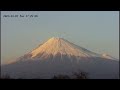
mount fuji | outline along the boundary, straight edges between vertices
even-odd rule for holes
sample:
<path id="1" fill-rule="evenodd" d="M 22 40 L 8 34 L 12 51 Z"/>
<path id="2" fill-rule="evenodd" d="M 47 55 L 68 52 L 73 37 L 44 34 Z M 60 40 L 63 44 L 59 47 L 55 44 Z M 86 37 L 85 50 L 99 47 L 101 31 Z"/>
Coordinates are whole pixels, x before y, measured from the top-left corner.
<path id="1" fill-rule="evenodd" d="M 41 44 L 30 52 L 19 58 L 15 61 L 11 63 L 4 65 L 1 67 L 1 71 L 2 75 L 9 74 L 11 77 L 16 78 L 41 78 L 45 79 L 53 77 L 54 75 L 61 74 L 71 75 L 71 73 L 76 71 L 79 70 L 79 69 L 88 73 L 90 79 L 114 79 L 119 78 L 119 61 L 116 60 L 116 59 L 109 55 L 105 54 L 99 54 L 88 50 L 82 47 L 76 45 L 62 38 L 54 37 L 52 38 L 51 38 L 47 41 L 42 44 Z"/>

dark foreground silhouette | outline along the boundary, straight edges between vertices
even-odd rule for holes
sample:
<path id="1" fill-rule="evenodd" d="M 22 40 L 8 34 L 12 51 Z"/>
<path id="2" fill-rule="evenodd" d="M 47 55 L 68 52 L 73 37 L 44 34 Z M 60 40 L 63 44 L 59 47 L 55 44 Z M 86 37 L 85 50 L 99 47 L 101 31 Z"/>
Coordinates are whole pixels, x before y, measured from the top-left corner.
<path id="1" fill-rule="evenodd" d="M 90 79 L 88 77 L 88 73 L 81 71 L 77 72 L 73 72 L 73 73 L 72 77 L 68 75 L 61 75 L 63 74 L 58 75 L 54 75 L 51 79 Z M 5 75 L 0 78 L 1 79 L 13 79 L 15 78 L 11 78 L 8 74 Z M 36 79 L 42 79 L 40 78 L 33 78 Z M 22 78 L 17 78 L 20 79 L 24 79 Z"/>

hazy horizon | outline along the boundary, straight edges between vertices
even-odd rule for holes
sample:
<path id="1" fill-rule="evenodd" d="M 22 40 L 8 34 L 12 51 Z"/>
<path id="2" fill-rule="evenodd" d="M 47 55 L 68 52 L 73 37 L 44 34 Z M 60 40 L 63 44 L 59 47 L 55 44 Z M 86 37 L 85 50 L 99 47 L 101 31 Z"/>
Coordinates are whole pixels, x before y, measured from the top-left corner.
<path id="1" fill-rule="evenodd" d="M 40 44 L 45 41 L 53 37 L 61 37 L 75 44 L 85 48 L 89 50 L 100 54 L 105 53 L 106 53 L 118 59 L 119 59 L 119 12 L 117 11 L 2 11 L 1 14 L 1 63 L 3 64 L 7 61 L 11 61 L 11 60 L 19 57 L 29 52 L 35 48 Z M 4 15 L 38 15 L 38 17 L 4 17 Z"/>

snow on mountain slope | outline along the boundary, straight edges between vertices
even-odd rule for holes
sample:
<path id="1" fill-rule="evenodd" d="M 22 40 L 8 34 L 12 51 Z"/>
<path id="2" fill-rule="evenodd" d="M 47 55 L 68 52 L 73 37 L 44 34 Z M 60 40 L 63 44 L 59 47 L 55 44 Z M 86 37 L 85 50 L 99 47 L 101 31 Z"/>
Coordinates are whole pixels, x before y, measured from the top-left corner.
<path id="1" fill-rule="evenodd" d="M 116 60 L 117 59 L 105 53 L 101 55 L 103 56 L 101 57 L 108 59 Z"/>
<path id="2" fill-rule="evenodd" d="M 72 43 L 71 43 L 68 41 L 62 38 L 56 38 L 54 37 L 50 39 L 46 42 L 28 54 L 31 54 L 32 55 L 31 58 L 34 58 L 38 55 L 43 54 L 41 55 L 46 56 L 52 54 L 54 56 L 59 53 L 62 55 L 68 55 L 69 57 L 72 56 L 77 56 L 82 58 L 85 57 L 83 58 L 95 57 L 99 57 L 102 55 L 97 54 L 87 50 L 87 49 L 80 47 Z M 47 55 L 44 55 L 45 54 Z"/>
<path id="3" fill-rule="evenodd" d="M 32 61 L 36 60 L 34 61 L 39 60 L 53 60 L 51 61 L 58 59 L 59 57 L 59 60 L 65 60 L 69 58 L 70 61 L 73 61 L 78 60 L 76 61 L 85 60 L 89 60 L 99 58 L 101 58 L 101 60 L 104 59 L 112 60 L 116 60 L 116 59 L 106 54 L 98 54 L 88 50 L 82 47 L 76 45 L 62 38 L 54 37 L 53 37 L 49 39 L 45 42 L 41 44 L 30 52 L 26 54 L 25 55 L 20 57 L 11 63 L 14 63 L 20 61 L 29 61 L 27 60 L 31 61 L 32 59 Z"/>

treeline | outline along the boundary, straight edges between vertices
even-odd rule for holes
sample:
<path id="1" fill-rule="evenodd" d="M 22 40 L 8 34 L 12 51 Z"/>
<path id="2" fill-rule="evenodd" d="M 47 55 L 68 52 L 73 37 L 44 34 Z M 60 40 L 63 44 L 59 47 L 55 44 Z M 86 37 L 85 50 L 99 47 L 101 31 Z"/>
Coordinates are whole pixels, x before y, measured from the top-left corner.
<path id="1" fill-rule="evenodd" d="M 88 73 L 84 72 L 74 72 L 72 76 L 64 75 L 56 75 L 51 79 L 90 79 L 88 77 Z"/>
<path id="2" fill-rule="evenodd" d="M 88 77 L 88 73 L 80 71 L 78 72 L 73 72 L 72 76 L 59 74 L 60 75 L 55 75 L 50 79 L 90 79 Z M 0 78 L 1 79 L 13 79 L 15 78 L 11 78 L 8 74 L 3 76 Z M 17 78 L 20 79 L 25 79 L 23 78 Z M 42 79 L 40 78 L 34 78 L 37 79 Z"/>

